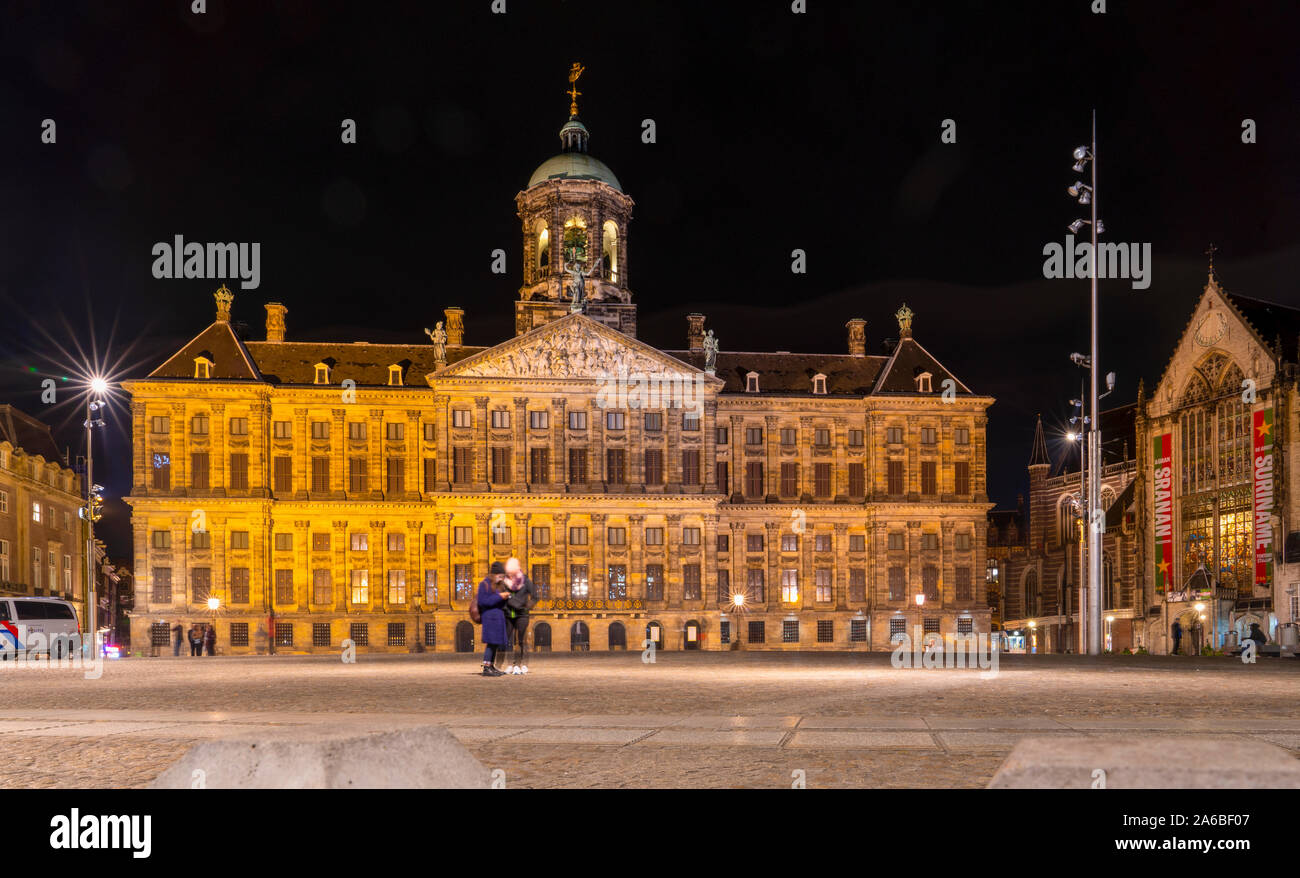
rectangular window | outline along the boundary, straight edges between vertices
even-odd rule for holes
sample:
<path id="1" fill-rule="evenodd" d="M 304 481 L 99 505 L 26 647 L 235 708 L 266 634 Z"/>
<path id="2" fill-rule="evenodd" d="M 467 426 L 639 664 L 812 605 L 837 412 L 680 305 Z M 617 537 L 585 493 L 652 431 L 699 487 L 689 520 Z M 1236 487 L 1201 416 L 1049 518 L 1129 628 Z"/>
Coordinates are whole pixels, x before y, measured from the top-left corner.
<path id="1" fill-rule="evenodd" d="M 867 641 L 867 619 L 850 619 L 850 632 L 849 636 L 850 642 L 859 643 Z"/>
<path id="2" fill-rule="evenodd" d="M 547 526 L 535 526 L 531 528 L 531 542 L 533 546 L 541 547 L 550 545 L 551 528 Z"/>
<path id="3" fill-rule="evenodd" d="M 932 633 L 936 634 L 940 632 L 940 620 L 936 617 L 929 617 L 924 619 L 923 620 L 923 633 L 928 634 Z"/>
<path id="4" fill-rule="evenodd" d="M 921 493 L 925 495 L 932 495 L 937 493 L 936 462 L 932 461 L 923 461 L 920 466 L 921 474 Z"/>
<path id="5" fill-rule="evenodd" d="M 863 463 L 858 462 L 848 463 L 848 492 L 850 497 L 857 498 L 863 497 L 866 492 L 865 467 Z"/>
<path id="6" fill-rule="evenodd" d="M 814 430 L 814 445 L 818 448 L 824 449 L 829 447 L 830 443 L 830 430 L 826 428 L 818 428 Z"/>
<path id="7" fill-rule="evenodd" d="M 895 642 L 895 638 L 900 639 L 906 635 L 906 620 L 902 617 L 891 617 L 889 620 L 889 627 L 890 643 Z"/>
<path id="8" fill-rule="evenodd" d="M 389 622 L 387 625 L 387 645 L 402 647 L 406 646 L 406 622 Z"/>
<path id="9" fill-rule="evenodd" d="M 926 550 L 933 551 L 939 549 L 939 538 L 937 533 L 922 533 L 921 546 L 922 550 Z"/>
<path id="10" fill-rule="evenodd" d="M 971 568 L 967 567 L 957 567 L 954 572 L 955 574 L 955 596 L 957 601 L 969 601 L 973 599 L 972 586 Z"/>
<path id="11" fill-rule="evenodd" d="M 866 548 L 865 534 L 849 534 L 849 552 L 863 552 Z"/>
<path id="12" fill-rule="evenodd" d="M 826 498 L 831 496 L 831 463 L 816 463 L 814 466 L 814 493 L 817 498 Z"/>
<path id="13" fill-rule="evenodd" d="M 159 491 L 170 491 L 170 461 L 167 455 L 160 456 L 155 453 L 152 471 L 152 489 Z"/>
<path id="14" fill-rule="evenodd" d="M 328 606 L 333 602 L 332 584 L 332 575 L 330 569 L 318 568 L 312 571 L 312 602 L 317 605 Z"/>
<path id="15" fill-rule="evenodd" d="M 969 428 L 959 427 L 954 429 L 954 444 L 963 446 L 970 444 Z"/>
<path id="16" fill-rule="evenodd" d="M 513 545 L 511 530 L 509 526 L 503 523 L 503 518 L 498 520 L 490 525 L 491 542 L 495 545 L 505 546 L 509 546 Z"/>
<path id="17" fill-rule="evenodd" d="M 695 432 L 700 430 L 700 414 L 696 411 L 688 411 L 682 413 L 682 426 L 681 428 L 683 432 Z"/>
<path id="18" fill-rule="evenodd" d="M 696 450 L 683 450 L 681 459 L 682 463 L 681 481 L 683 485 L 699 485 L 701 477 L 700 468 L 700 452 Z"/>
<path id="19" fill-rule="evenodd" d="M 888 479 L 887 492 L 891 495 L 900 495 L 904 493 L 904 484 L 903 461 L 899 460 L 889 460 L 887 472 Z"/>
<path id="20" fill-rule="evenodd" d="M 472 479 L 472 449 L 467 447 L 454 447 L 453 452 L 453 482 L 459 484 L 469 483 Z"/>
<path id="21" fill-rule="evenodd" d="M 0 513 L 8 513 L 9 509 L 8 502 L 8 493 L 4 491 L 0 491 Z"/>
<path id="22" fill-rule="evenodd" d="M 170 531 L 162 530 L 152 531 L 152 545 L 154 549 L 170 549 L 171 545 L 171 535 Z"/>
<path id="23" fill-rule="evenodd" d="M 232 531 L 230 535 L 230 548 L 236 550 L 245 550 L 249 548 L 249 531 Z"/>
<path id="24" fill-rule="evenodd" d="M 538 600 L 549 600 L 551 596 L 550 570 L 550 566 L 546 564 L 534 564 L 531 568 L 531 578 L 538 591 Z"/>
<path id="25" fill-rule="evenodd" d="M 814 552 L 832 552 L 832 535 L 829 533 L 818 533 L 814 535 Z"/>
<path id="26" fill-rule="evenodd" d="M 436 441 L 436 424 L 432 422 L 427 422 L 423 424 L 423 433 L 424 441 L 428 443 L 432 443 Z"/>
<path id="27" fill-rule="evenodd" d="M 360 421 L 348 422 L 348 426 L 349 440 L 358 441 L 366 440 L 367 436 L 367 426 L 365 422 Z"/>
<path id="28" fill-rule="evenodd" d="M 403 569 L 392 569 L 388 571 L 388 602 L 391 604 L 406 604 L 406 571 Z"/>
<path id="29" fill-rule="evenodd" d="M 699 564 L 684 564 L 682 568 L 683 576 L 683 600 L 699 600 L 702 595 L 701 569 Z"/>
<path id="30" fill-rule="evenodd" d="M 661 527 L 647 527 L 645 530 L 645 545 L 650 546 L 662 546 L 664 542 L 664 529 Z"/>
<path id="31" fill-rule="evenodd" d="M 293 547 L 293 537 L 292 533 L 286 532 L 278 532 L 273 535 L 274 547 L 276 551 L 291 551 Z"/>
<path id="32" fill-rule="evenodd" d="M 663 566 L 659 564 L 646 564 L 645 571 L 646 599 L 650 601 L 663 601 L 663 587 L 664 579 Z"/>
<path id="33" fill-rule="evenodd" d="M 312 623 L 312 643 L 313 647 L 329 647 L 331 643 L 330 623 Z"/>
<path id="34" fill-rule="evenodd" d="M 312 421 L 310 427 L 312 440 L 325 440 L 329 439 L 330 433 L 330 423 L 327 421 Z"/>
<path id="35" fill-rule="evenodd" d="M 436 553 L 437 547 L 437 533 L 425 533 L 423 536 L 423 551 L 426 553 Z"/>
<path id="36" fill-rule="evenodd" d="M 196 490 L 205 491 L 209 489 L 209 455 L 205 452 L 192 454 L 191 467 L 191 480 L 192 488 Z"/>
<path id="37" fill-rule="evenodd" d="M 191 576 L 192 597 L 193 603 L 206 604 L 211 592 L 211 568 L 202 567 L 192 569 Z"/>
<path id="38" fill-rule="evenodd" d="M 291 421 L 273 421 L 273 435 L 276 440 L 287 440 L 292 437 Z"/>
<path id="39" fill-rule="evenodd" d="M 787 427 L 780 429 L 780 444 L 783 446 L 795 446 L 797 437 L 797 429 Z"/>
<path id="40" fill-rule="evenodd" d="M 386 492 L 389 496 L 404 493 L 405 488 L 404 471 L 405 459 L 397 457 L 391 457 L 386 460 Z"/>
<path id="41" fill-rule="evenodd" d="M 312 551 L 317 552 L 325 552 L 330 550 L 330 534 L 327 532 L 315 532 L 311 534 Z"/>
<path id="42" fill-rule="evenodd" d="M 971 549 L 971 535 L 967 533 L 958 533 L 954 535 L 954 549 L 964 551 Z"/>
<path id="43" fill-rule="evenodd" d="M 355 645 L 362 646 L 368 646 L 368 623 L 364 622 L 352 622 L 349 627 L 349 636 L 353 641 Z"/>
<path id="44" fill-rule="evenodd" d="M 796 620 L 787 620 L 782 621 L 782 640 L 786 643 L 799 643 L 799 622 Z"/>
<path id="45" fill-rule="evenodd" d="M 436 604 L 438 600 L 437 571 L 430 569 L 425 570 L 424 585 L 424 600 L 426 604 L 431 606 Z"/>
<path id="46" fill-rule="evenodd" d="M 355 605 L 364 605 L 369 603 L 368 569 L 353 569 L 351 575 L 350 602 Z"/>
<path id="47" fill-rule="evenodd" d="M 817 643 L 830 643 L 834 642 L 833 625 L 833 620 L 817 620 Z"/>
<path id="48" fill-rule="evenodd" d="M 781 601 L 785 603 L 797 603 L 799 599 L 798 584 L 798 571 L 795 569 L 783 569 L 781 573 Z"/>
<path id="49" fill-rule="evenodd" d="M 233 647 L 245 647 L 249 646 L 249 626 L 247 622 L 232 622 L 230 625 L 230 645 Z"/>
<path id="50" fill-rule="evenodd" d="M 751 604 L 761 604 L 766 601 L 765 592 L 765 577 L 763 568 L 752 567 L 747 569 L 746 580 L 746 600 Z"/>
<path id="51" fill-rule="evenodd" d="M 864 431 L 860 429 L 850 429 L 848 432 L 848 445 L 854 448 L 858 448 L 864 446 Z"/>
<path id="52" fill-rule="evenodd" d="M 473 586 L 472 575 L 472 564 L 455 564 L 454 569 L 454 582 L 455 598 L 459 601 L 468 600 L 471 595 Z"/>
<path id="53" fill-rule="evenodd" d="M 530 448 L 529 471 L 529 483 L 534 484 L 546 484 L 550 482 L 550 449 L 545 447 Z"/>
<path id="54" fill-rule="evenodd" d="M 959 617 L 957 620 L 957 635 L 969 635 L 973 633 L 973 619 L 969 617 Z"/>
<path id="55" fill-rule="evenodd" d="M 318 456 L 312 458 L 312 486 L 311 490 L 315 493 L 324 493 L 329 491 L 329 457 Z"/>
<path id="56" fill-rule="evenodd" d="M 287 494 L 292 492 L 292 458 L 288 456 L 275 456 L 273 463 L 273 481 L 275 493 Z"/>
<path id="57" fill-rule="evenodd" d="M 493 484 L 503 484 L 511 482 L 513 478 L 511 463 L 512 451 L 509 447 L 495 446 L 491 448 L 490 465 L 490 479 Z"/>
<path id="58" fill-rule="evenodd" d="M 723 493 L 727 493 L 730 487 L 729 474 L 729 467 L 727 461 L 715 460 L 715 481 L 717 490 Z"/>
<path id="59" fill-rule="evenodd" d="M 32 502 L 32 519 L 34 523 L 40 523 L 42 519 L 42 508 L 39 502 Z"/>
<path id="60" fill-rule="evenodd" d="M 606 429 L 611 430 L 623 430 L 625 426 L 625 413 L 622 411 L 608 411 L 606 414 Z"/>
<path id="61" fill-rule="evenodd" d="M 615 564 L 609 566 L 607 572 L 607 596 L 610 601 L 627 600 L 627 574 L 625 565 Z"/>
<path id="62" fill-rule="evenodd" d="M 798 536 L 794 534 L 783 534 L 781 537 L 781 552 L 798 552 Z"/>
<path id="63" fill-rule="evenodd" d="M 614 546 L 625 546 L 627 542 L 626 532 L 626 528 L 622 527 L 608 527 L 606 530 L 606 537 L 607 545 Z"/>
<path id="64" fill-rule="evenodd" d="M 542 410 L 529 411 L 529 425 L 531 429 L 541 430 L 549 428 L 549 412 Z"/>
<path id="65" fill-rule="evenodd" d="M 763 442 L 763 428 L 759 427 L 746 427 L 746 445 L 761 445 Z"/>
<path id="66" fill-rule="evenodd" d="M 288 605 L 294 603 L 293 571 L 289 569 L 278 569 L 274 571 L 275 603 L 283 605 Z"/>
<path id="67" fill-rule="evenodd" d="M 701 539 L 701 529 L 697 527 L 683 527 L 682 535 L 683 537 L 683 544 L 687 546 L 696 546 L 700 545 Z"/>
<path id="68" fill-rule="evenodd" d="M 166 434 L 170 432 L 170 421 L 169 417 L 163 416 L 154 416 L 151 420 L 151 432 L 155 434 Z"/>
<path id="69" fill-rule="evenodd" d="M 716 552 L 725 553 L 729 552 L 729 534 L 718 534 L 716 537 Z"/>
<path id="70" fill-rule="evenodd" d="M 569 597 L 575 599 L 586 599 L 589 595 L 588 570 L 587 565 L 570 565 Z"/>
<path id="71" fill-rule="evenodd" d="M 568 469 L 569 483 L 574 484 L 585 484 L 588 478 L 587 467 L 587 449 L 569 449 L 568 456 L 569 465 Z"/>
<path id="72" fill-rule="evenodd" d="M 965 461 L 957 461 L 954 465 L 954 490 L 956 494 L 963 495 L 967 495 L 971 493 L 970 484 L 970 464 Z"/>
<path id="73" fill-rule="evenodd" d="M 644 453 L 644 480 L 646 485 L 662 485 L 664 480 L 663 457 L 663 451 L 659 449 L 646 449 Z"/>
<path id="74" fill-rule="evenodd" d="M 937 430 L 932 427 L 923 427 L 921 430 L 921 443 L 924 445 L 933 445 L 937 444 Z"/>
<path id="75" fill-rule="evenodd" d="M 901 532 L 890 532 L 888 535 L 888 549 L 894 551 L 900 551 L 904 549 L 904 534 Z"/>
<path id="76" fill-rule="evenodd" d="M 432 622 L 426 622 L 424 625 L 424 645 L 431 650 L 436 647 L 436 624 Z"/>
<path id="77" fill-rule="evenodd" d="M 922 568 L 922 585 L 924 594 L 927 601 L 938 601 L 940 596 L 938 584 L 939 580 L 939 572 L 937 567 L 928 565 Z"/>
<path id="78" fill-rule="evenodd" d="M 746 548 L 748 552 L 762 552 L 764 549 L 764 535 L 760 532 L 746 534 Z"/>
<path id="79" fill-rule="evenodd" d="M 717 427 L 715 430 L 715 444 L 726 446 L 729 442 L 729 429 L 726 427 Z"/>
<path id="80" fill-rule="evenodd" d="M 783 497 L 792 497 L 798 495 L 798 464 L 790 462 L 782 462 L 780 472 L 780 492 Z"/>
<path id="81" fill-rule="evenodd" d="M 248 418 L 230 418 L 230 436 L 247 436 L 249 431 L 248 428 Z"/>
<path id="82" fill-rule="evenodd" d="M 901 601 L 906 599 L 905 569 L 900 566 L 891 566 L 888 570 L 888 579 L 889 601 Z"/>
<path id="83" fill-rule="evenodd" d="M 368 532 L 354 532 L 350 534 L 350 546 L 352 551 L 368 551 Z"/>
<path id="84" fill-rule="evenodd" d="M 436 459 L 432 458 L 425 458 L 423 461 L 423 492 L 430 493 L 436 490 L 436 486 L 437 478 Z"/>
<path id="85" fill-rule="evenodd" d="M 746 462 L 745 487 L 745 495 L 750 498 L 757 498 L 762 496 L 764 492 L 763 477 L 763 463 L 755 461 Z"/>
<path id="86" fill-rule="evenodd" d="M 582 431 L 587 429 L 587 413 L 584 411 L 570 411 L 568 414 L 568 428 L 571 430 Z"/>
<path id="87" fill-rule="evenodd" d="M 453 541 L 455 545 L 472 545 L 473 541 L 473 528 L 468 526 L 457 526 L 453 528 Z"/>
<path id="88" fill-rule="evenodd" d="M 230 474 L 229 485 L 232 490 L 247 491 L 249 486 L 248 477 L 248 455 L 244 453 L 232 453 L 230 457 Z"/>
<path id="89" fill-rule="evenodd" d="M 719 640 L 721 644 L 726 645 L 731 642 L 731 624 L 730 620 L 721 620 L 719 623 Z"/>
<path id="90" fill-rule="evenodd" d="M 644 429 L 647 432 L 658 432 L 662 430 L 662 412 L 646 412 L 643 417 Z"/>
<path id="91" fill-rule="evenodd" d="M 470 410 L 466 409 L 456 409 L 452 411 L 453 428 L 472 428 L 472 414 Z"/>
<path id="92" fill-rule="evenodd" d="M 172 572 L 170 568 L 154 568 L 151 597 L 151 601 L 155 603 L 170 603 L 172 599 Z M 39 572 L 39 564 L 35 569 Z"/>
<path id="93" fill-rule="evenodd" d="M 607 459 L 606 483 L 618 485 L 626 484 L 626 451 L 622 449 L 607 449 L 606 455 Z"/>
<path id="94" fill-rule="evenodd" d="M 892 426 L 887 428 L 886 433 L 886 440 L 888 444 L 902 444 L 903 440 L 903 428 L 898 426 Z"/>
<path id="95" fill-rule="evenodd" d="M 718 568 L 716 572 L 717 574 L 717 597 L 719 605 L 724 608 L 731 604 L 732 600 L 730 581 L 730 570 L 726 568 Z"/>
<path id="96" fill-rule="evenodd" d="M 387 547 L 389 552 L 405 551 L 405 534 L 398 532 L 389 532 L 387 535 Z"/>
<path id="97" fill-rule="evenodd" d="M 765 643 L 765 624 L 762 620 L 748 622 L 747 642 L 760 644 Z"/>
<path id="98" fill-rule="evenodd" d="M 192 536 L 192 548 L 196 550 L 207 550 L 211 548 L 211 534 L 207 531 L 195 531 Z"/>
<path id="99" fill-rule="evenodd" d="M 386 438 L 390 441 L 404 441 L 404 424 L 399 422 L 390 422 L 386 424 Z"/>
<path id="100" fill-rule="evenodd" d="M 207 414 L 199 414 L 192 417 L 191 432 L 195 435 L 207 435 L 209 431 L 209 420 Z"/>
<path id="101" fill-rule="evenodd" d="M 865 602 L 866 598 L 866 571 L 861 568 L 851 568 L 849 572 L 848 597 L 851 602 Z"/>
<path id="102" fill-rule="evenodd" d="M 833 585 L 832 584 L 832 570 L 825 568 L 818 568 L 815 572 L 815 600 L 818 602 L 830 602 L 832 598 Z"/>
<path id="103" fill-rule="evenodd" d="M 575 526 L 569 528 L 569 544 L 575 546 L 587 545 L 588 541 L 586 526 Z"/>
<path id="104" fill-rule="evenodd" d="M 293 634 L 294 627 L 292 623 L 284 622 L 276 622 L 274 631 L 275 635 L 275 644 L 278 646 L 292 647 L 294 643 Z"/>
<path id="105" fill-rule="evenodd" d="M 508 429 L 510 426 L 510 411 L 502 409 L 499 409 L 490 411 L 491 429 Z"/>
<path id="106" fill-rule="evenodd" d="M 236 567 L 230 569 L 230 599 L 232 604 L 248 604 L 250 600 L 250 572 L 248 567 Z"/>
<path id="107" fill-rule="evenodd" d="M 350 457 L 349 462 L 349 492 L 353 494 L 365 493 L 368 489 L 368 463 L 366 457 Z"/>

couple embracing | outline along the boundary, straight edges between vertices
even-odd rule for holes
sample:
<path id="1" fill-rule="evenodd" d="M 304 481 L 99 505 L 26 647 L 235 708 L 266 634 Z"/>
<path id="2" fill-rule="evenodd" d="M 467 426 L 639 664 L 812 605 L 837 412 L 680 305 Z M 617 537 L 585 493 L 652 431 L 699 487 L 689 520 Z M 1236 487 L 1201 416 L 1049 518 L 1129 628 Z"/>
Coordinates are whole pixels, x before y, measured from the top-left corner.
<path id="1" fill-rule="evenodd" d="M 485 645 L 482 676 L 520 675 L 528 673 L 526 658 L 526 641 L 530 610 L 539 597 L 536 586 L 523 572 L 519 559 L 511 557 L 504 565 L 494 561 L 489 574 L 479 585 L 475 599 L 481 616 L 482 640 Z M 514 659 L 507 672 L 495 668 L 497 653 L 508 648 L 513 638 L 515 644 Z"/>

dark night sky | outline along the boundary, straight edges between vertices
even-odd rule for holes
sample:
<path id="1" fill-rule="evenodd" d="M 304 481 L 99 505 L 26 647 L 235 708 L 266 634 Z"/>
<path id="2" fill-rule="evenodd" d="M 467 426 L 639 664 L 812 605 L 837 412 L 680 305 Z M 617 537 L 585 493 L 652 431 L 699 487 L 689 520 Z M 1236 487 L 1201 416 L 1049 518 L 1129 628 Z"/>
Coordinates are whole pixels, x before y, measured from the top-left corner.
<path id="1" fill-rule="evenodd" d="M 869 351 L 897 331 L 892 315 L 904 298 L 916 312 L 915 336 L 978 392 L 991 394 L 989 467 L 993 500 L 1009 506 L 1022 488 L 1035 412 L 1059 429 L 1080 377 L 1067 355 L 1087 346 L 1087 281 L 1042 279 L 1042 251 L 1082 210 L 1067 197 L 1072 148 L 1087 139 L 1091 108 L 1099 113 L 1100 201 L 1110 241 L 1150 242 L 1155 260 L 1150 290 L 1103 282 L 1101 368 L 1119 372 L 1118 404 L 1133 400 L 1139 377 L 1155 382 L 1204 282 L 1206 245 L 1217 243 L 1219 278 L 1234 292 L 1300 307 L 1300 140 L 1296 3 L 1116 2 L 1095 16 L 1088 1 L 899 4 L 808 2 L 808 15 L 793 15 L 787 3 L 509 2 L 507 15 L 490 15 L 490 1 L 380 4 L 210 2 L 202 17 L 177 0 L 148 4 L 6 2 L 0 6 L 0 197 L 0 397 L 54 423 L 72 444 L 80 418 L 66 401 L 52 409 L 39 401 L 40 377 L 70 368 L 75 340 L 108 344 L 141 375 L 212 320 L 214 281 L 153 279 L 151 245 L 172 239 L 262 242 L 262 287 L 236 293 L 235 314 L 260 338 L 266 300 L 288 305 L 290 339 L 427 341 L 421 332 L 450 303 L 465 306 L 467 343 L 494 343 L 512 335 L 520 237 L 512 199 L 538 164 L 557 151 L 569 63 L 584 62 L 582 117 L 592 132 L 591 152 L 611 166 L 637 204 L 629 248 L 629 274 L 645 340 L 671 349 L 684 346 L 685 312 L 703 310 L 725 349 L 843 352 L 847 317 L 867 318 Z M 96 465 L 112 497 L 130 489 L 126 409 L 119 406 Z M 110 506 L 106 528 L 121 552 L 125 510 Z M 500 246 L 510 255 L 508 275 L 490 274 L 490 252 Z M 358 121 L 358 145 L 340 144 L 341 119 Z M 939 143 L 942 119 L 957 120 L 957 145 Z M 808 251 L 807 275 L 790 273 L 790 251 Z M 57 144 L 39 142 L 43 118 L 57 121 Z M 1257 121 L 1258 143 L 1241 144 L 1242 119 Z M 658 143 L 641 143 L 642 119 L 656 120 Z"/>

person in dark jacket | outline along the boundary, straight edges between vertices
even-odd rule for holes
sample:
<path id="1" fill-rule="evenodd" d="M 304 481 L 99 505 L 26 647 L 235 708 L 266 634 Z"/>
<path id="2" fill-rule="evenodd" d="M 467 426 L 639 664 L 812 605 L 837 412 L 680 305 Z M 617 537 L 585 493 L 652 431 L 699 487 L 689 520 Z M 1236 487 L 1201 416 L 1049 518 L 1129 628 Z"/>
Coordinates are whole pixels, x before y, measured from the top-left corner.
<path id="1" fill-rule="evenodd" d="M 1256 642 L 1257 646 L 1263 647 L 1267 642 L 1267 635 L 1263 632 L 1258 623 L 1251 623 L 1250 630 L 1247 638 Z"/>
<path id="2" fill-rule="evenodd" d="M 510 592 L 506 607 L 506 612 L 508 631 L 514 640 L 515 648 L 513 662 L 505 673 L 518 675 L 528 673 L 526 662 L 526 643 L 530 610 L 539 598 L 538 590 L 532 581 L 523 571 L 519 559 L 512 557 L 505 563 L 506 583 Z"/>
<path id="3" fill-rule="evenodd" d="M 172 628 L 174 656 L 179 657 L 184 633 L 182 625 L 178 620 Z"/>
<path id="4" fill-rule="evenodd" d="M 190 655 L 192 657 L 201 655 L 203 636 L 202 630 L 197 623 L 190 627 L 188 634 L 188 638 L 191 651 Z"/>
<path id="5" fill-rule="evenodd" d="M 1178 654 L 1182 635 L 1182 627 L 1179 621 L 1175 619 L 1172 625 L 1171 630 L 1173 643 L 1172 654 Z"/>
<path id="6" fill-rule="evenodd" d="M 215 655 L 216 633 L 214 625 L 210 623 L 206 627 L 203 637 L 203 642 L 206 655 L 211 656 Z"/>
<path id="7" fill-rule="evenodd" d="M 508 645 L 509 637 L 504 608 L 509 594 L 505 581 L 505 566 L 500 562 L 493 562 L 489 575 L 480 582 L 476 596 L 481 618 L 482 640 L 485 645 L 482 676 L 504 676 L 503 672 L 494 667 L 494 663 L 498 650 L 504 650 Z"/>

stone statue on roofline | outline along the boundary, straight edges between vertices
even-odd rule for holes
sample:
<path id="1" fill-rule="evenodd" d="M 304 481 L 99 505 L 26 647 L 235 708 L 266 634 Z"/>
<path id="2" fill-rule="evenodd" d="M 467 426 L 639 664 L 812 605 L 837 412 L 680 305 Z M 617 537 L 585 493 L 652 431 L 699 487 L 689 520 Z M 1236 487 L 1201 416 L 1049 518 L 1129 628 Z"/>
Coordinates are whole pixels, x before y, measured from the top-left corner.
<path id="1" fill-rule="evenodd" d="M 715 337 L 711 329 L 707 331 L 703 340 L 703 348 L 705 356 L 705 371 L 710 374 L 715 374 L 716 370 L 716 360 L 719 349 L 718 341 Z"/>
<path id="2" fill-rule="evenodd" d="M 445 365 L 446 359 L 446 348 L 447 334 L 443 326 L 443 322 L 439 321 L 432 330 L 425 328 L 424 332 L 430 337 L 433 347 L 433 351 L 436 364 L 440 368 Z"/>

